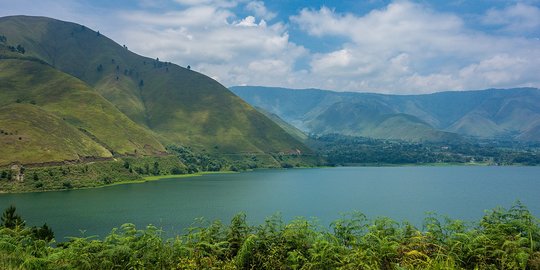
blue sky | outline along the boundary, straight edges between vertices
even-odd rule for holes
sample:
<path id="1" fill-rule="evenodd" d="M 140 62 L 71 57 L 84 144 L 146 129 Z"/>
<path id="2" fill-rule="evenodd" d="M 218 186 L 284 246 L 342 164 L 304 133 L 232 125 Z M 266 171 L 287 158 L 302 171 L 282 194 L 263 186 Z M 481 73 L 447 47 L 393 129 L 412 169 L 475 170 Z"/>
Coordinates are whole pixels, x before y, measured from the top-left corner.
<path id="1" fill-rule="evenodd" d="M 446 1 L 406 0 L 389 1 L 379 0 L 308 1 L 196 0 L 133 0 L 129 1 L 81 0 L 0 1 L 0 16 L 20 14 L 46 16 L 88 25 L 140 54 L 191 67 L 214 78 L 226 86 L 241 85 L 259 85 L 298 88 L 318 88 L 335 90 L 389 93 L 427 93 L 436 91 L 518 87 L 527 86 L 540 88 L 540 0 L 507 1 L 493 0 L 450 0 Z"/>

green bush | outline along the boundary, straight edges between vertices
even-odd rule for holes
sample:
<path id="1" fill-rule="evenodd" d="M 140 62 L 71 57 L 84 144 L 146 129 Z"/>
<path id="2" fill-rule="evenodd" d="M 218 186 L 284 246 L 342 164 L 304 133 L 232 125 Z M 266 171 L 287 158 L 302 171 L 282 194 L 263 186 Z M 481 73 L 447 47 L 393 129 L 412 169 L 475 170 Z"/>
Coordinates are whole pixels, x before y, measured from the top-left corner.
<path id="1" fill-rule="evenodd" d="M 26 228 L 22 225 L 9 228 L 4 226 L 0 228 L 0 268 L 5 269 L 233 269 L 538 269 L 540 260 L 540 223 L 522 204 L 517 203 L 508 209 L 498 208 L 487 212 L 479 222 L 468 225 L 461 221 L 430 214 L 426 217 L 422 230 L 408 223 L 398 223 L 388 218 L 369 220 L 361 213 L 353 213 L 346 215 L 332 223 L 329 229 L 325 229 L 313 221 L 299 218 L 285 224 L 280 216 L 271 216 L 262 225 L 252 226 L 246 222 L 246 215 L 241 213 L 233 217 L 229 225 L 225 225 L 219 221 L 210 222 L 200 219 L 185 234 L 164 240 L 161 229 L 149 225 L 144 229 L 138 229 L 132 224 L 126 224 L 114 229 L 102 240 L 91 238 L 73 238 L 69 241 L 52 246 L 51 231 L 46 225 L 40 228 Z M 10 209 L 9 217 L 17 217 L 14 211 Z"/>

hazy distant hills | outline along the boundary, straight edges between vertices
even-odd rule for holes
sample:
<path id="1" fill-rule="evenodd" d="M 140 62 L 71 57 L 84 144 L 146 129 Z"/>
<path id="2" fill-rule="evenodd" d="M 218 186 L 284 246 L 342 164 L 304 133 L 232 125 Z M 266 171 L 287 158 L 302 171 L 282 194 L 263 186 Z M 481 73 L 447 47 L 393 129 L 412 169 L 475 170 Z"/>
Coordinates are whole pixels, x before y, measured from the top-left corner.
<path id="1" fill-rule="evenodd" d="M 296 150 L 309 151 L 304 145 L 284 131 L 279 126 L 209 77 L 173 64 L 138 55 L 101 34 L 82 25 L 41 17 L 13 16 L 0 18 L 0 89 L 0 148 L 2 152 L 0 164 L 16 161 L 26 163 L 71 160 L 83 157 L 109 157 L 116 154 L 125 155 L 159 155 L 165 151 L 165 146 L 172 144 L 184 145 L 219 153 L 240 153 L 251 152 L 264 153 Z M 17 45 L 25 50 L 16 50 Z"/>
<path id="2" fill-rule="evenodd" d="M 280 88 L 244 86 L 246 87 L 232 87 L 231 90 L 251 104 L 276 115 L 306 132 L 319 134 L 332 133 L 388 139 L 443 141 L 457 139 L 461 136 L 492 139 L 508 139 L 526 141 L 540 141 L 540 90 L 532 88 L 524 88 L 500 90 L 495 89 L 476 91 L 445 92 L 422 95 L 389 95 L 366 93 L 338 92 L 311 89 L 299 90 Z"/>

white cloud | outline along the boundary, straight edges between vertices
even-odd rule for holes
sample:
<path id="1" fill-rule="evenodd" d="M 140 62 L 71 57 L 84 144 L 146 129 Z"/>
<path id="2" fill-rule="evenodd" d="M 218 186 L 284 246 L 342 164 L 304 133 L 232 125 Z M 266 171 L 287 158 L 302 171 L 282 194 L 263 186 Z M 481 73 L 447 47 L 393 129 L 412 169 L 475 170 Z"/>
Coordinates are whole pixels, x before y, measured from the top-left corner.
<path id="1" fill-rule="evenodd" d="M 214 6 L 202 5 L 194 5 L 178 11 L 170 11 L 164 14 L 138 11 L 123 12 L 121 18 L 130 22 L 130 27 L 123 29 L 120 33 L 120 38 L 130 44 L 130 49 L 142 54 L 179 64 L 183 66 L 191 65 L 192 69 L 206 74 L 226 85 L 253 84 L 278 84 L 294 76 L 294 65 L 297 59 L 305 55 L 306 51 L 303 47 L 290 42 L 286 25 L 280 22 L 269 24 L 264 19 L 249 15 L 241 19 L 237 18 L 231 9 Z"/>
<path id="2" fill-rule="evenodd" d="M 314 60 L 313 64 L 316 69 L 324 71 L 329 69 L 333 69 L 339 67 L 346 67 L 351 61 L 351 55 L 349 51 L 345 49 L 336 51 L 322 56 Z"/>
<path id="3" fill-rule="evenodd" d="M 287 20 L 278 19 L 277 14 L 268 10 L 263 1 L 253 0 L 138 0 L 131 10 L 118 8 L 104 9 L 91 5 L 89 1 L 53 0 L 34 1 L 28 0 L 11 1 L 0 0 L 0 15 L 22 14 L 42 15 L 84 24 L 110 37 L 140 54 L 191 67 L 227 85 L 266 85 L 299 88 L 310 87 L 340 90 L 403 93 L 431 92 L 443 90 L 478 89 L 493 87 L 540 86 L 540 41 L 536 35 L 540 34 L 539 7 L 535 4 L 515 3 L 499 9 L 490 9 L 480 18 L 464 21 L 458 13 L 440 12 L 418 2 L 398 0 L 366 14 L 340 13 L 330 8 L 304 9 Z M 329 51 L 310 51 L 302 46 L 303 42 L 325 42 L 332 38 L 343 42 Z M 301 37 L 292 42 L 289 33 L 291 25 L 312 36 L 308 41 Z M 473 28 L 468 25 L 471 21 L 482 24 Z M 481 30 L 482 26 L 488 26 L 491 32 Z"/>
<path id="4" fill-rule="evenodd" d="M 216 7 L 231 8 L 236 6 L 240 2 L 244 2 L 240 0 L 174 0 L 174 2 L 176 2 L 182 5 L 189 6 L 199 6 L 203 5 Z"/>
<path id="5" fill-rule="evenodd" d="M 537 64 L 540 59 L 539 55 L 532 56 L 536 58 L 531 61 L 527 58 L 531 57 L 527 55 L 519 55 L 499 54 L 470 65 L 461 69 L 459 73 L 460 77 L 464 79 L 470 84 L 477 84 L 498 85 L 510 87 L 517 81 L 529 81 L 533 82 L 537 76 L 538 68 Z M 529 85 L 526 83 L 522 83 L 522 85 Z"/>
<path id="6" fill-rule="evenodd" d="M 227 10 L 209 6 L 196 6 L 178 11 L 171 11 L 159 14 L 142 11 L 130 11 L 120 12 L 119 16 L 125 21 L 132 25 L 136 24 L 141 27 L 146 28 L 156 27 L 154 28 L 181 27 L 220 26 L 227 22 L 228 19 L 234 17 L 234 14 Z M 125 29 L 132 29 L 132 27 L 128 27 Z"/>
<path id="7" fill-rule="evenodd" d="M 263 1 L 250 1 L 246 6 L 246 10 L 253 12 L 256 17 L 262 18 L 266 20 L 271 20 L 275 18 L 277 14 L 273 12 L 268 11 Z"/>
<path id="8" fill-rule="evenodd" d="M 400 1 L 389 4 L 385 9 L 374 10 L 363 16 L 351 14 L 341 14 L 324 6 L 318 10 L 305 9 L 290 19 L 308 34 L 323 39 L 338 37 L 346 40 L 342 47 L 332 52 L 315 54 L 311 61 L 310 77 L 317 78 L 318 87 L 332 87 L 339 90 L 354 90 L 403 93 L 430 92 L 445 90 L 473 89 L 495 87 L 540 86 L 540 79 L 536 74 L 540 73 L 540 44 L 538 40 L 519 37 L 492 35 L 469 29 L 461 18 L 454 14 L 437 12 L 423 5 L 406 1 Z M 529 20 L 526 25 L 533 25 Z"/>
<path id="9" fill-rule="evenodd" d="M 263 20 L 262 20 L 258 23 L 256 23 L 256 21 L 255 17 L 251 16 L 247 16 L 247 17 L 236 23 L 234 24 L 237 26 L 255 27 L 257 26 L 266 27 L 267 23 Z"/>
<path id="10" fill-rule="evenodd" d="M 490 9 L 482 19 L 483 24 L 501 26 L 503 31 L 514 33 L 522 33 L 533 32 L 540 33 L 540 8 L 530 5 L 522 3 L 516 3 L 515 5 L 509 6 L 503 9 Z"/>

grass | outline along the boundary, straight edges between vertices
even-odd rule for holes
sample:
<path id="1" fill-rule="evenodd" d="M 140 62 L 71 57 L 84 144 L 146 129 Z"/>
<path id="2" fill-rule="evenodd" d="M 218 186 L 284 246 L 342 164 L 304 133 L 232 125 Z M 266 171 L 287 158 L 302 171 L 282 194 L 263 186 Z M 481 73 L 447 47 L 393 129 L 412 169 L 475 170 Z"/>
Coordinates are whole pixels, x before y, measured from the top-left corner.
<path id="1" fill-rule="evenodd" d="M 11 132 L 15 132 L 23 138 L 22 143 L 10 143 L 5 140 L 0 139 L 1 147 L 8 150 L 4 154 L 4 159 L 0 159 L 0 164 L 5 164 L 11 162 L 30 163 L 72 160 L 87 156 L 98 157 L 110 157 L 113 153 L 124 154 L 154 154 L 166 151 L 163 146 L 150 131 L 138 125 L 129 119 L 82 81 L 42 63 L 27 60 L 11 59 L 2 59 L 0 63 L 0 104 L 3 108 L 0 112 L 0 128 Z M 31 145 L 23 143 L 31 141 Z"/>
<path id="2" fill-rule="evenodd" d="M 257 108 L 257 110 L 264 114 L 267 117 L 273 121 L 277 124 L 284 130 L 296 139 L 302 142 L 306 142 L 309 138 L 305 133 L 282 119 L 277 115 L 269 112 L 261 108 Z"/>
<path id="3" fill-rule="evenodd" d="M 2 149 L 2 155 L 0 155 L 0 165 L 4 165 L 14 161 L 30 163 L 53 162 L 61 162 L 65 160 L 77 160 L 81 156 L 90 156 L 102 158 L 110 158 L 112 155 L 108 150 L 98 143 L 94 141 L 74 127 L 68 124 L 60 118 L 36 106 L 29 104 L 13 104 L 0 108 L 0 146 Z"/>

